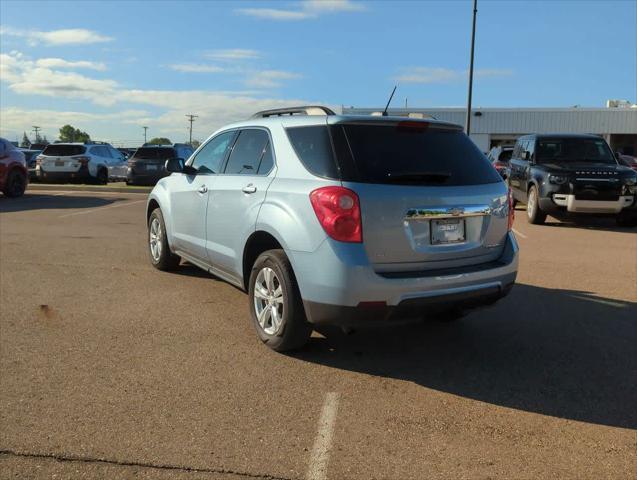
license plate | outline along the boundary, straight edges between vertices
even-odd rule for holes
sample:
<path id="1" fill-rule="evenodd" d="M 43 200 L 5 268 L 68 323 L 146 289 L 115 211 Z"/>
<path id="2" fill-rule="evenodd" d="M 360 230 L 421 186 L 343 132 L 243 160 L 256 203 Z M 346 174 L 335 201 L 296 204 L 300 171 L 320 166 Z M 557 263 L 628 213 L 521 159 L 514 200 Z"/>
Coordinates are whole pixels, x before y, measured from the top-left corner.
<path id="1" fill-rule="evenodd" d="M 62 167 L 64 166 L 65 162 L 63 161 L 55 161 L 55 166 Z"/>
<path id="2" fill-rule="evenodd" d="M 158 168 L 158 166 L 156 165 L 148 164 L 150 165 L 146 165 L 146 169 L 149 170 L 157 170 Z"/>
<path id="3" fill-rule="evenodd" d="M 441 219 L 439 220 L 431 220 L 431 243 L 435 245 L 451 243 L 456 243 L 465 241 L 465 219 Z"/>

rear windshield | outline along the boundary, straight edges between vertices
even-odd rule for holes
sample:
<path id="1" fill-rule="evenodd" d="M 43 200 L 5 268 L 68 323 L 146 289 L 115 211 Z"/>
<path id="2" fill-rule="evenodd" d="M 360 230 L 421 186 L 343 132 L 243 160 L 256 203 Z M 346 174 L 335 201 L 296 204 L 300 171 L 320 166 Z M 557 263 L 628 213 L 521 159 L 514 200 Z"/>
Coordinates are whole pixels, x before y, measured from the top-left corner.
<path id="1" fill-rule="evenodd" d="M 51 144 L 46 146 L 42 153 L 43 155 L 52 156 L 71 156 L 84 154 L 86 151 L 86 147 L 82 145 L 67 145 Z"/>
<path id="2" fill-rule="evenodd" d="M 406 122 L 392 125 L 346 124 L 329 127 L 318 126 L 287 128 L 288 136 L 298 156 L 309 171 L 318 176 L 346 181 L 381 184 L 428 185 L 442 185 L 449 186 L 482 184 L 500 182 L 501 178 L 484 155 L 461 130 L 437 127 L 429 128 L 427 123 Z"/>
<path id="3" fill-rule="evenodd" d="M 171 148 L 150 148 L 139 148 L 134 154 L 132 158 L 139 159 L 156 159 L 163 160 L 171 158 L 178 158 L 175 149 Z"/>
<path id="4" fill-rule="evenodd" d="M 503 162 L 508 162 L 512 157 L 513 150 L 511 149 L 509 150 L 503 150 L 500 154 L 498 158 L 498 161 Z"/>
<path id="5" fill-rule="evenodd" d="M 612 164 L 616 164 L 616 161 L 609 147 L 603 139 L 581 138 L 557 138 L 553 139 L 542 139 L 538 140 L 536 156 L 536 162 L 541 163 L 584 162 L 588 162 Z"/>

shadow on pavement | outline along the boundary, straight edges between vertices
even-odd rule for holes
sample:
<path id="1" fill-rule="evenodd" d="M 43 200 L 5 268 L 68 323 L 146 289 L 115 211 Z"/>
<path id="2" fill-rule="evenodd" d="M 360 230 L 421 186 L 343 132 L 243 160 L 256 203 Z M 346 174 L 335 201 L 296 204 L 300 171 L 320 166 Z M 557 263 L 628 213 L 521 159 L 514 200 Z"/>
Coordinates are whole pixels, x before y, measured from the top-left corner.
<path id="1" fill-rule="evenodd" d="M 637 227 L 632 227 L 618 226 L 614 216 L 594 216 L 582 215 L 576 216 L 562 215 L 554 216 L 550 215 L 547 219 L 547 222 L 541 226 L 548 227 L 553 227 L 572 228 L 618 232 L 637 232 Z M 526 206 L 518 204 L 516 207 L 516 222 L 527 222 L 526 213 Z"/>
<path id="2" fill-rule="evenodd" d="M 83 196 L 35 194 L 28 193 L 21 197 L 17 198 L 11 198 L 0 196 L 0 213 L 35 210 L 56 209 L 70 209 L 95 208 L 108 205 L 117 201 L 126 200 L 126 198 L 110 197 L 111 198 L 96 197 L 88 195 Z"/>
<path id="3" fill-rule="evenodd" d="M 326 338 L 313 338 L 305 351 L 295 354 L 296 358 L 336 368 L 413 382 L 424 387 L 506 407 L 573 420 L 632 429 L 637 429 L 637 383 L 634 378 L 637 367 L 637 303 L 600 298 L 578 291 L 546 289 L 518 283 L 509 296 L 490 309 L 477 311 L 454 323 L 421 322 L 417 324 L 361 330 L 347 337 L 335 329 L 326 331 Z"/>

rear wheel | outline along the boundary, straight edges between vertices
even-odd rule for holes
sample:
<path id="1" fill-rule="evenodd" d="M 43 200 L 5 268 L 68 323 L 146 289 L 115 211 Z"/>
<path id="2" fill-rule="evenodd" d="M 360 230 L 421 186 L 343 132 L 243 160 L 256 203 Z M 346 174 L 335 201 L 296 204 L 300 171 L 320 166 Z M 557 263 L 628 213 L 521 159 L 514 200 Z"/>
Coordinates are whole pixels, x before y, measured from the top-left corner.
<path id="1" fill-rule="evenodd" d="M 538 193 L 537 187 L 533 185 L 529 190 L 527 204 L 527 219 L 529 223 L 534 224 L 542 224 L 546 221 L 547 214 L 540 209 L 538 198 L 539 198 Z"/>
<path id="2" fill-rule="evenodd" d="M 179 265 L 180 261 L 180 257 L 172 253 L 169 246 L 163 216 L 160 209 L 156 208 L 151 214 L 149 219 L 148 230 L 149 253 L 152 265 L 156 268 L 163 271 L 168 271 L 176 269 Z"/>
<path id="3" fill-rule="evenodd" d="M 102 169 L 98 170 L 96 178 L 96 182 L 101 185 L 106 185 L 108 182 L 108 172 L 107 170 L 102 168 Z"/>
<path id="4" fill-rule="evenodd" d="M 3 192 L 7 197 L 19 197 L 23 195 L 27 185 L 27 179 L 25 174 L 19 170 L 15 169 L 9 173 L 7 178 L 5 186 Z"/>
<path id="5" fill-rule="evenodd" d="M 282 249 L 268 250 L 260 255 L 255 262 L 251 272 L 249 283 L 249 291 L 250 311 L 254 326 L 261 340 L 274 350 L 279 352 L 301 348 L 306 344 L 312 332 L 311 326 L 307 321 L 295 276 L 290 263 Z"/>

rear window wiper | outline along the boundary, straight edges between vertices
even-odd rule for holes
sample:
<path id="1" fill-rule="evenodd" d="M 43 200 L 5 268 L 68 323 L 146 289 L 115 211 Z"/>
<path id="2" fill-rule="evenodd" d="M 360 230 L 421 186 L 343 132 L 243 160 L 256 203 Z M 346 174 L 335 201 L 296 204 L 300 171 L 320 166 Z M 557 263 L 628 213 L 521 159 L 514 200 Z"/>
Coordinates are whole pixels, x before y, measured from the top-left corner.
<path id="1" fill-rule="evenodd" d="M 388 173 L 386 178 L 387 182 L 398 183 L 427 182 L 439 183 L 443 183 L 451 177 L 451 173 L 447 172 L 400 172 L 398 173 Z"/>

